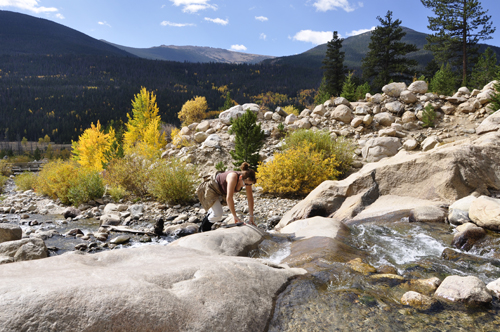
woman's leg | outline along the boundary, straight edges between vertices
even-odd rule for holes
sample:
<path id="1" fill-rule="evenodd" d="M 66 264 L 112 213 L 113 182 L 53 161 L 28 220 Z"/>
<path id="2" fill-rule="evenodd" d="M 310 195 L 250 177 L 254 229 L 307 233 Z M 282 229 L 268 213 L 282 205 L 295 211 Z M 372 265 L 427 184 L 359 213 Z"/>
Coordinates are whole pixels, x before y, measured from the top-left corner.
<path id="1" fill-rule="evenodd" d="M 200 228 L 200 232 L 203 232 L 210 231 L 212 228 L 213 223 L 220 221 L 222 218 L 223 213 L 222 206 L 220 200 L 217 200 L 214 204 L 209 210 L 207 214 L 203 220 L 201 225 Z"/>

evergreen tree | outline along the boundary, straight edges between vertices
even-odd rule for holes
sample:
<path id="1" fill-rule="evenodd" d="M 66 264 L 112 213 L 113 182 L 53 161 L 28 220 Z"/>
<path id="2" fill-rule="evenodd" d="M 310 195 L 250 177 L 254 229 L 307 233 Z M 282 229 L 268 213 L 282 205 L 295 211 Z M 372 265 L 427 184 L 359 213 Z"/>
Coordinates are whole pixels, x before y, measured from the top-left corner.
<path id="1" fill-rule="evenodd" d="M 230 93 L 228 90 L 224 104 L 222 109 L 223 111 L 228 109 L 232 107 L 234 104 L 231 98 Z"/>
<path id="2" fill-rule="evenodd" d="M 341 97 L 343 97 L 352 102 L 356 101 L 356 95 L 357 97 L 356 90 L 356 86 L 354 82 L 352 80 L 353 73 L 351 71 L 347 77 L 347 78 L 344 83 L 342 89 Z"/>
<path id="3" fill-rule="evenodd" d="M 430 83 L 430 91 L 434 92 L 441 95 L 452 95 L 455 88 L 455 77 L 450 65 L 446 63 L 446 67 L 443 63 L 440 70 L 436 72 Z"/>
<path id="4" fill-rule="evenodd" d="M 264 133 L 261 129 L 261 125 L 256 123 L 257 119 L 257 115 L 247 109 L 241 117 L 231 120 L 231 124 L 232 126 L 229 132 L 231 134 L 235 134 L 235 147 L 234 151 L 229 151 L 234 161 L 233 163 L 237 168 L 244 162 L 249 163 L 252 168 L 256 170 L 259 159 L 259 151 L 264 142 Z"/>
<path id="5" fill-rule="evenodd" d="M 492 97 L 490 101 L 489 108 L 492 112 L 496 112 L 496 111 L 500 110 L 500 73 L 499 71 L 496 78 L 496 82 L 493 87 L 496 91 L 496 92 Z"/>
<path id="6" fill-rule="evenodd" d="M 388 11 L 385 18 L 377 17 L 381 25 L 376 27 L 372 32 L 368 53 L 362 61 L 363 75 L 366 79 L 373 79 L 372 87 L 379 89 L 386 84 L 392 79 L 398 80 L 411 77 L 412 67 L 417 66 L 417 61 L 406 59 L 404 55 L 418 50 L 415 45 L 402 42 L 400 41 L 406 34 L 400 26 L 401 20 L 393 20 L 391 11 Z"/>
<path id="7" fill-rule="evenodd" d="M 340 51 L 342 47 L 343 38 L 339 38 L 337 31 L 334 31 L 332 40 L 327 43 L 327 49 L 325 57 L 322 62 L 323 64 L 322 69 L 325 69 L 324 76 L 326 83 L 326 90 L 330 96 L 328 98 L 332 96 L 338 96 L 342 90 L 343 83 L 347 72 L 347 68 L 343 64 L 345 56 L 345 52 Z"/>
<path id="8" fill-rule="evenodd" d="M 475 0 L 421 0 L 422 4 L 433 11 L 436 17 L 428 17 L 429 23 L 428 28 L 436 33 L 427 36 L 427 44 L 424 48 L 432 51 L 436 60 L 440 63 L 450 62 L 455 67 L 462 68 L 462 86 L 466 85 L 468 75 L 471 69 L 470 64 L 475 63 L 478 53 L 478 41 L 483 40 L 492 39 L 491 35 L 495 32 L 496 28 L 492 27 L 491 16 L 486 15 L 488 10 L 484 11 L 479 1 Z"/>
<path id="9" fill-rule="evenodd" d="M 497 65 L 496 53 L 488 47 L 483 54 L 479 57 L 478 61 L 474 67 L 472 71 L 470 83 L 469 85 L 473 88 L 482 89 L 485 85 L 494 80 L 496 76 L 500 69 L 500 66 Z"/>
<path id="10" fill-rule="evenodd" d="M 326 79 L 327 78 L 323 77 L 319 88 L 317 93 L 314 98 L 314 102 L 317 106 L 318 105 L 322 104 L 329 99 L 330 99 L 331 95 L 327 90 L 327 86 Z"/>

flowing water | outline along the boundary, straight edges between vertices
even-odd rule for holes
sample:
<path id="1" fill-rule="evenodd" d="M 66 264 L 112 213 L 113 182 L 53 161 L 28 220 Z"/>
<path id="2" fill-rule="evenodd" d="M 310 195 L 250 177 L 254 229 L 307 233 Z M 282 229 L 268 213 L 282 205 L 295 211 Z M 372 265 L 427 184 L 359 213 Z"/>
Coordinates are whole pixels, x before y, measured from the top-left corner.
<path id="1" fill-rule="evenodd" d="M 500 234 L 491 232 L 467 254 L 466 259 L 454 261 L 441 258 L 442 251 L 449 248 L 453 237 L 453 227 L 446 224 L 409 223 L 406 219 L 396 223 L 361 225 L 351 227 L 352 236 L 349 241 L 350 246 L 361 249 L 367 255 L 362 261 L 378 269 L 388 266 L 393 267 L 404 280 L 382 278 L 377 280 L 372 273 L 365 274 L 353 271 L 346 263 L 332 262 L 329 266 L 292 280 L 286 289 L 278 296 L 274 313 L 269 325 L 269 331 L 500 331 L 500 306 L 496 297 L 490 305 L 479 307 L 471 307 L 455 304 L 440 304 L 431 310 L 422 311 L 402 305 L 400 300 L 404 293 L 415 288 L 413 280 L 437 277 L 442 280 L 449 275 L 476 276 L 486 283 L 500 278 L 500 268 L 497 260 L 500 256 Z"/>

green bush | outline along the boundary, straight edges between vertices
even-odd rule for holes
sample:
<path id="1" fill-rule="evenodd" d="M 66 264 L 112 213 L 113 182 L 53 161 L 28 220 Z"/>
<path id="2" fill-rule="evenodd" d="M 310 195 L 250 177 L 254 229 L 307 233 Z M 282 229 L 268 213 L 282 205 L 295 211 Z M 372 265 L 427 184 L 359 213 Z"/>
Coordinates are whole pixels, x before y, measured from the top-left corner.
<path id="1" fill-rule="evenodd" d="M 37 176 L 35 173 L 29 172 L 24 172 L 24 173 L 17 175 L 14 179 L 14 181 L 16 185 L 18 190 L 23 191 L 34 189 L 37 180 Z"/>
<path id="2" fill-rule="evenodd" d="M 11 168 L 9 165 L 7 160 L 2 160 L 4 159 L 0 160 L 0 175 L 4 176 L 8 176 L 12 174 L 11 169 Z"/>
<path id="3" fill-rule="evenodd" d="M 3 188 L 8 179 L 8 177 L 1 175 L 0 176 L 0 192 L 4 191 L 3 190 Z"/>
<path id="4" fill-rule="evenodd" d="M 436 73 L 432 79 L 429 87 L 431 91 L 436 93 L 440 95 L 448 95 L 446 96 L 452 95 L 455 89 L 456 79 L 450 65 L 446 63 L 446 67 L 443 63 L 440 70 L 436 72 Z"/>
<path id="5" fill-rule="evenodd" d="M 228 169 L 227 168 L 222 161 L 219 161 L 215 166 L 216 170 L 220 172 L 224 172 Z"/>
<path id="6" fill-rule="evenodd" d="M 102 176 L 97 170 L 92 170 L 80 168 L 77 178 L 73 180 L 72 184 L 68 191 L 68 200 L 76 207 L 91 200 L 97 199 L 102 197 L 105 191 L 105 188 Z"/>
<path id="7" fill-rule="evenodd" d="M 343 137 L 340 137 L 335 140 L 331 139 L 329 132 L 321 130 L 315 131 L 307 129 L 301 129 L 294 131 L 285 138 L 285 143 L 283 146 L 283 150 L 299 147 L 304 142 L 308 142 L 313 144 L 313 149 L 322 152 L 325 156 L 327 158 L 334 156 L 338 164 L 337 169 L 340 171 L 341 175 L 346 173 L 349 169 L 352 163 L 355 146 L 351 141 Z"/>
<path id="8" fill-rule="evenodd" d="M 198 173 L 195 167 L 184 162 L 176 158 L 171 159 L 166 161 L 162 160 L 157 161 L 151 171 L 150 181 L 148 186 L 150 194 L 159 200 L 172 204 L 187 203 L 193 201 L 194 197 L 194 193 L 197 185 Z"/>
<path id="9" fill-rule="evenodd" d="M 116 159 L 110 162 L 104 174 L 105 183 L 111 187 L 121 187 L 127 191 L 137 196 L 142 196 L 148 194 L 148 189 L 147 185 L 150 176 L 149 168 L 152 163 L 150 160 L 135 156 L 128 155 L 122 159 Z"/>
<path id="10" fill-rule="evenodd" d="M 123 187 L 119 186 L 113 186 L 108 189 L 108 193 L 115 202 L 119 202 L 121 199 L 130 195 L 130 193 L 126 191 Z"/>
<path id="11" fill-rule="evenodd" d="M 422 117 L 423 127 L 434 127 L 435 124 L 436 114 L 432 105 L 428 104 L 425 108 L 423 112 Z"/>

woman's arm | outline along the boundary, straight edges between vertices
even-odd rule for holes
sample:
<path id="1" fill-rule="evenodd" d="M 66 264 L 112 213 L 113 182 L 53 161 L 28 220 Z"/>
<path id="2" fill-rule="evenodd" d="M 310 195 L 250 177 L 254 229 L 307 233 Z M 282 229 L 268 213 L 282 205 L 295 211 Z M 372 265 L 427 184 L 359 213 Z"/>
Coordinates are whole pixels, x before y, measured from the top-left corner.
<path id="1" fill-rule="evenodd" d="M 248 204 L 249 214 L 250 220 L 250 224 L 254 225 L 255 227 L 254 216 L 254 202 L 252 186 L 250 185 L 246 185 L 245 187 Z"/>
<path id="2" fill-rule="evenodd" d="M 228 174 L 226 179 L 227 183 L 227 193 L 226 200 L 231 213 L 232 213 L 233 217 L 235 223 L 241 222 L 236 213 L 233 196 L 234 196 L 234 191 L 236 186 L 239 179 L 238 173 L 232 173 Z"/>

